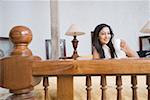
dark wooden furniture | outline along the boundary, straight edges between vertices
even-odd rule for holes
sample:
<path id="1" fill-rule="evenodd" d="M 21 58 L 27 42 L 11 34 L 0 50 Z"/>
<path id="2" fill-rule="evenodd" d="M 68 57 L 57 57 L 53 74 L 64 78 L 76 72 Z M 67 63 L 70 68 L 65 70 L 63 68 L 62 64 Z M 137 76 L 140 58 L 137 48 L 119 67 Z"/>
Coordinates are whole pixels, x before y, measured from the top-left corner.
<path id="1" fill-rule="evenodd" d="M 143 49 L 144 45 L 144 41 L 145 39 L 148 43 L 149 41 L 149 44 L 145 44 L 145 46 L 149 47 L 150 50 L 150 36 L 140 36 L 139 39 L 139 47 L 140 51 L 144 51 L 144 47 Z"/>
<path id="2" fill-rule="evenodd" d="M 138 53 L 140 57 L 149 57 L 150 55 L 150 36 L 140 36 L 139 39 L 139 51 L 136 52 Z M 146 44 L 144 43 L 146 40 Z M 146 48 L 148 49 L 145 49 Z"/>
<path id="3" fill-rule="evenodd" d="M 11 42 L 10 42 L 8 37 L 0 37 L 0 58 L 8 55 L 9 54 L 9 50 L 11 50 L 12 46 Z"/>
<path id="4" fill-rule="evenodd" d="M 0 40 L 9 40 L 9 38 L 7 37 L 0 37 Z"/>
<path id="5" fill-rule="evenodd" d="M 150 56 L 150 50 L 140 50 L 142 51 L 137 51 L 138 55 L 141 57 L 146 57 Z"/>
<path id="6" fill-rule="evenodd" d="M 66 57 L 66 43 L 65 39 L 60 39 L 60 58 L 62 58 Z M 51 59 L 51 40 L 50 39 L 46 39 L 45 41 L 46 53 L 46 59 Z"/>

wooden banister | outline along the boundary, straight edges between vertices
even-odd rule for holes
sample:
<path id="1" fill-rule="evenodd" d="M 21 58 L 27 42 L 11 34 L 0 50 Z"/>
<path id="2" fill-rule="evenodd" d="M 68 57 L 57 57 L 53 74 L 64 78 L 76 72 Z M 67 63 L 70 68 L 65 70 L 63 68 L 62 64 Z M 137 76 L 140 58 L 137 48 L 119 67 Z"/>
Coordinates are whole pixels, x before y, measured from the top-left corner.
<path id="1" fill-rule="evenodd" d="M 143 75 L 141 74 L 145 75 L 150 73 L 150 59 L 148 58 L 144 58 L 146 59 L 121 59 L 99 60 L 63 60 L 45 61 L 37 61 L 33 62 L 32 71 L 33 69 L 33 74 L 34 76 L 43 75 L 79 75 L 98 75 L 102 74 L 111 75 L 113 74 L 114 75 L 118 74 L 123 75 L 131 75 L 136 74 Z M 52 67 L 49 67 L 50 66 Z"/>
<path id="2" fill-rule="evenodd" d="M 40 81 L 40 77 L 46 77 L 45 79 L 49 76 L 57 76 L 57 90 L 58 88 L 57 95 L 57 99 L 60 100 L 73 100 L 74 93 L 73 90 L 73 76 L 78 76 L 82 75 L 87 76 L 87 88 L 89 96 L 88 95 L 89 100 L 91 99 L 90 93 L 91 91 L 91 80 L 90 76 L 94 75 L 101 76 L 102 94 L 102 100 L 106 100 L 106 87 L 107 83 L 106 76 L 108 75 L 112 75 L 117 76 L 116 82 L 118 93 L 118 100 L 121 100 L 121 87 L 122 83 L 121 79 L 121 75 L 132 75 L 130 76 L 139 75 L 147 75 L 147 84 L 148 96 L 148 100 L 150 100 L 150 66 L 150 58 L 132 59 L 118 59 L 96 60 L 91 59 L 87 60 L 78 60 L 80 59 L 74 60 L 66 60 L 68 59 L 60 60 L 43 60 L 43 61 L 38 57 L 36 57 L 32 56 L 32 53 L 30 49 L 28 49 L 27 45 L 31 42 L 32 38 L 32 36 L 31 31 L 26 27 L 22 26 L 18 26 L 13 28 L 10 32 L 10 37 L 13 42 L 15 47 L 14 48 L 12 52 L 10 57 L 8 57 L 0 59 L 0 85 L 6 88 L 10 89 L 10 91 L 15 94 L 9 98 L 11 99 L 9 100 L 24 100 L 26 99 L 31 100 L 35 99 L 31 92 L 34 88 L 34 86 L 38 84 Z M 132 88 L 134 88 L 134 94 L 136 94 L 136 77 L 132 77 L 132 84 L 133 84 Z M 45 90 L 47 91 L 47 80 L 43 80 L 45 81 L 44 86 L 46 87 Z M 44 97 L 47 98 L 47 96 Z"/>

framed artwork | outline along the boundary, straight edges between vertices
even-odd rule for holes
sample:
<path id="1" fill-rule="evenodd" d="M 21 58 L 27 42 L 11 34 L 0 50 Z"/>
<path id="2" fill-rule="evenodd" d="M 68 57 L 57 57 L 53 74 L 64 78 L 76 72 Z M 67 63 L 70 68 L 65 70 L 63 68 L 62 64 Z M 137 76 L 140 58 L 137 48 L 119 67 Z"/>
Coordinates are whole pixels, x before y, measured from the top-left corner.
<path id="1" fill-rule="evenodd" d="M 150 36 L 140 36 L 139 39 L 139 46 L 140 50 L 136 52 L 138 53 L 140 57 L 145 57 L 150 58 Z"/>
<path id="2" fill-rule="evenodd" d="M 9 41 L 9 38 L 5 37 L 0 37 L 0 58 L 3 57 L 8 56 L 9 55 L 12 48 L 13 48 L 13 44 Z"/>
<path id="3" fill-rule="evenodd" d="M 139 39 L 139 45 L 140 51 L 146 51 L 144 50 L 149 51 L 150 51 L 150 36 L 140 36 Z"/>
<path id="4" fill-rule="evenodd" d="M 51 54 L 51 39 L 47 39 L 45 40 L 46 52 L 46 59 L 51 59 L 52 55 Z M 66 57 L 66 48 L 65 39 L 60 39 L 60 58 Z"/>

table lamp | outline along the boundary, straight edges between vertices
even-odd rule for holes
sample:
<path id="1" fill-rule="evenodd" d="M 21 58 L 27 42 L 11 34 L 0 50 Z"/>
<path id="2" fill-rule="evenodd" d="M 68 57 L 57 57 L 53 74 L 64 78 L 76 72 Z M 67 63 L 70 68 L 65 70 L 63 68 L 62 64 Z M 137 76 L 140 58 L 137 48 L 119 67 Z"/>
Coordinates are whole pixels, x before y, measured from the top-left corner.
<path id="1" fill-rule="evenodd" d="M 78 25 L 73 24 L 69 27 L 68 31 L 64 34 L 70 36 L 73 36 L 72 44 L 74 49 L 73 53 L 71 57 L 71 58 L 76 59 L 78 57 L 79 57 L 77 50 L 78 42 L 80 41 L 77 40 L 77 36 L 85 34 L 84 32 L 80 31 L 78 27 L 76 26 Z"/>
<path id="2" fill-rule="evenodd" d="M 150 35 L 150 20 L 148 20 L 148 22 L 144 25 L 140 31 L 142 33 L 149 33 Z"/>

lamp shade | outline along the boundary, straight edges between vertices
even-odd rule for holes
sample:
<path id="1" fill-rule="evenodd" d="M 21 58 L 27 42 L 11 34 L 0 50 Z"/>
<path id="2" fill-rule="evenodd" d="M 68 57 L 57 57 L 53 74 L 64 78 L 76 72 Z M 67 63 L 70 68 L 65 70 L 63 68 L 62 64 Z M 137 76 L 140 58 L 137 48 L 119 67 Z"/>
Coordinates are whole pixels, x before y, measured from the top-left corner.
<path id="1" fill-rule="evenodd" d="M 143 27 L 140 31 L 140 32 L 145 33 L 150 33 L 150 20 L 148 20 L 148 21 Z"/>
<path id="2" fill-rule="evenodd" d="M 78 25 L 72 24 L 69 28 L 67 32 L 66 31 L 65 35 L 72 36 L 77 36 L 85 34 L 85 33 L 80 30 L 77 26 Z"/>

